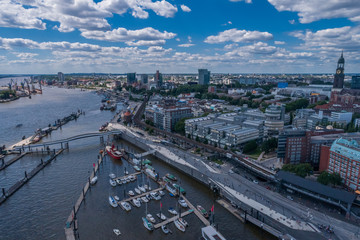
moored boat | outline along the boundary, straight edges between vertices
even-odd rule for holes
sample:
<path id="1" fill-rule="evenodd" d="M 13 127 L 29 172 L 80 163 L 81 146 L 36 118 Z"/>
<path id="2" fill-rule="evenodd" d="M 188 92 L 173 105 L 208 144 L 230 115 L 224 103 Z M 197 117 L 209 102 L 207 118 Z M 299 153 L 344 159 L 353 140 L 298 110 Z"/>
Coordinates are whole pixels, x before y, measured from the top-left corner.
<path id="1" fill-rule="evenodd" d="M 119 185 L 123 184 L 122 183 L 121 179 L 116 179 L 117 184 Z"/>
<path id="2" fill-rule="evenodd" d="M 180 193 L 185 195 L 186 193 L 186 191 L 179 185 L 174 183 L 174 184 L 171 185 L 178 191 L 180 191 Z"/>
<path id="3" fill-rule="evenodd" d="M 185 226 L 183 225 L 182 224 L 177 218 L 175 221 L 174 219 L 174 223 L 177 229 L 183 232 L 185 232 Z"/>
<path id="4" fill-rule="evenodd" d="M 162 213 L 157 213 L 156 215 L 159 219 L 163 220 L 163 221 L 167 219 L 167 217 Z"/>
<path id="5" fill-rule="evenodd" d="M 117 207 L 118 205 L 114 198 L 111 196 L 109 196 L 109 202 L 112 207 Z"/>
<path id="6" fill-rule="evenodd" d="M 110 173 L 109 176 L 112 180 L 113 179 L 117 177 L 116 176 L 114 173 Z"/>
<path id="7" fill-rule="evenodd" d="M 172 196 L 176 196 L 177 194 L 177 190 L 169 185 L 170 184 L 166 184 L 165 187 L 165 188 L 171 195 Z"/>
<path id="8" fill-rule="evenodd" d="M 114 186 L 112 187 L 116 186 L 116 181 L 115 181 L 112 179 L 109 180 L 111 186 Z"/>
<path id="9" fill-rule="evenodd" d="M 134 191 L 138 194 L 142 193 L 141 192 L 138 188 L 135 188 Z"/>
<path id="10" fill-rule="evenodd" d="M 146 217 L 146 219 L 152 223 L 155 223 L 156 221 L 154 217 L 150 214 L 147 214 Z"/>
<path id="11" fill-rule="evenodd" d="M 162 196 L 166 195 L 165 194 L 162 190 L 159 190 L 159 194 Z"/>
<path id="12" fill-rule="evenodd" d="M 131 205 L 127 202 L 120 202 L 120 205 L 122 209 L 126 211 L 130 211 L 131 209 Z"/>
<path id="13" fill-rule="evenodd" d="M 118 237 L 121 233 L 119 229 L 113 229 L 113 231 Z"/>
<path id="14" fill-rule="evenodd" d="M 170 229 L 169 228 L 168 229 L 166 225 L 162 225 L 161 227 L 162 231 L 166 234 L 170 233 Z"/>
<path id="15" fill-rule="evenodd" d="M 188 206 L 186 202 L 183 198 L 180 198 L 178 201 L 178 202 L 182 207 L 187 208 Z"/>
<path id="16" fill-rule="evenodd" d="M 189 226 L 187 222 L 188 221 L 186 221 L 182 218 L 178 218 L 179 221 L 183 226 L 188 227 Z"/>
<path id="17" fill-rule="evenodd" d="M 96 176 L 92 178 L 90 182 L 91 185 L 93 185 L 97 183 L 98 177 Z"/>
<path id="18" fill-rule="evenodd" d="M 176 210 L 174 208 L 170 207 L 168 210 L 171 214 L 176 215 L 178 214 Z"/>
<path id="19" fill-rule="evenodd" d="M 117 202 L 118 201 L 121 199 L 117 196 L 114 196 L 114 198 Z"/>
<path id="20" fill-rule="evenodd" d="M 142 217 L 144 227 L 150 231 L 153 231 L 154 227 L 153 227 L 152 223 L 151 223 L 144 217 Z"/>
<path id="21" fill-rule="evenodd" d="M 146 189 L 142 186 L 138 186 L 138 188 L 141 192 L 145 193 L 146 191 Z"/>
<path id="22" fill-rule="evenodd" d="M 154 200 L 160 200 L 161 198 L 157 192 L 151 192 L 150 195 Z"/>
<path id="23" fill-rule="evenodd" d="M 136 164 L 133 168 L 138 172 L 142 171 L 141 170 Z"/>
<path id="24" fill-rule="evenodd" d="M 128 193 L 129 196 L 134 196 L 135 194 L 131 189 Z"/>
<path id="25" fill-rule="evenodd" d="M 197 210 L 206 218 L 210 217 L 209 216 L 207 212 L 201 205 L 197 205 Z"/>
<path id="26" fill-rule="evenodd" d="M 173 181 L 177 181 L 177 178 L 173 175 L 169 173 L 168 172 L 165 176 L 169 179 Z"/>
<path id="27" fill-rule="evenodd" d="M 132 201 L 131 201 L 134 206 L 139 207 L 141 206 L 140 200 L 139 202 L 137 199 L 132 199 Z"/>
<path id="28" fill-rule="evenodd" d="M 122 156 L 122 153 L 119 151 L 115 149 L 114 145 L 110 146 L 106 146 L 106 148 L 105 148 L 108 155 L 115 159 L 120 160 Z"/>

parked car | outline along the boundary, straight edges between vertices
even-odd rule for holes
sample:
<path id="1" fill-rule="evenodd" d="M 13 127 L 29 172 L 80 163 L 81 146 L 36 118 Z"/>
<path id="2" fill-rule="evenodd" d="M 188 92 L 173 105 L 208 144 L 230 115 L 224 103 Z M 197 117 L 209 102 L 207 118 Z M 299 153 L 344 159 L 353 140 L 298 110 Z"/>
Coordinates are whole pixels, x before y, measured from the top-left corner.
<path id="1" fill-rule="evenodd" d="M 293 198 L 289 195 L 286 197 L 290 200 L 293 200 Z"/>

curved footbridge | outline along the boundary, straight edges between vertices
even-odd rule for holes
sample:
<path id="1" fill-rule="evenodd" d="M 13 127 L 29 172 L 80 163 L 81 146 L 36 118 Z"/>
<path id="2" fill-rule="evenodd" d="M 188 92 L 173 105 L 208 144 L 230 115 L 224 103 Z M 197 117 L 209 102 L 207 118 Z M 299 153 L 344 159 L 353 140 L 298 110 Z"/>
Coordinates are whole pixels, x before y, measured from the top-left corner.
<path id="1" fill-rule="evenodd" d="M 119 130 L 112 130 L 114 131 L 100 132 L 91 132 L 73 136 L 68 138 L 56 140 L 52 141 L 26 145 L 18 146 L 14 146 L 12 150 L 15 151 L 23 151 L 27 150 L 31 151 L 31 149 L 41 148 L 45 148 L 49 146 L 58 145 L 60 145 L 62 149 L 63 148 L 68 148 L 69 144 L 69 142 L 87 138 L 100 137 L 100 141 L 104 142 L 104 136 L 114 135 L 123 133 L 123 131 Z"/>

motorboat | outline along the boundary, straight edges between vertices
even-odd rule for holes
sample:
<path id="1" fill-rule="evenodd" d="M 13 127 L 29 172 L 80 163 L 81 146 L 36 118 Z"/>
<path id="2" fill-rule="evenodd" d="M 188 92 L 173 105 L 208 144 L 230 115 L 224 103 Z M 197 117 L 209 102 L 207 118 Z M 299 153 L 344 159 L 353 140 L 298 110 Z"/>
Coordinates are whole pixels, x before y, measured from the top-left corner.
<path id="1" fill-rule="evenodd" d="M 109 202 L 111 206 L 115 208 L 116 207 L 118 206 L 117 202 L 115 200 L 112 196 L 109 196 Z"/>
<path id="2" fill-rule="evenodd" d="M 144 196 L 140 198 L 142 199 L 141 200 L 145 203 L 149 202 L 149 200 Z"/>
<path id="3" fill-rule="evenodd" d="M 144 165 L 152 165 L 152 163 L 149 159 L 145 159 L 143 162 Z"/>
<path id="4" fill-rule="evenodd" d="M 131 180 L 129 177 L 126 177 L 125 179 L 128 184 Z"/>
<path id="5" fill-rule="evenodd" d="M 183 232 L 185 232 L 185 226 L 183 225 L 182 224 L 177 218 L 175 221 L 174 219 L 174 223 L 177 229 Z"/>
<path id="6" fill-rule="evenodd" d="M 210 217 L 209 216 L 207 212 L 201 205 L 197 205 L 197 210 L 206 218 Z"/>
<path id="7" fill-rule="evenodd" d="M 151 194 L 146 194 L 145 198 L 146 197 L 149 201 L 153 198 L 149 195 Z"/>
<path id="8" fill-rule="evenodd" d="M 185 195 L 186 193 L 186 191 L 179 185 L 174 183 L 174 184 L 171 185 L 178 191 L 180 191 L 180 193 Z"/>
<path id="9" fill-rule="evenodd" d="M 146 217 L 146 219 L 152 223 L 156 223 L 156 221 L 154 217 L 150 214 L 147 214 Z"/>
<path id="10" fill-rule="evenodd" d="M 117 160 L 121 160 L 122 154 L 120 151 L 116 150 L 114 145 L 110 146 L 106 146 L 105 151 L 106 149 L 107 154 L 111 157 Z"/>
<path id="11" fill-rule="evenodd" d="M 181 206 L 185 208 L 189 207 L 188 206 L 186 202 L 183 198 L 180 198 L 178 201 L 178 202 L 180 205 Z"/>
<path id="12" fill-rule="evenodd" d="M 188 221 L 186 221 L 182 218 L 178 218 L 179 221 L 183 226 L 188 227 L 189 226 L 187 222 Z"/>
<path id="13" fill-rule="evenodd" d="M 127 183 L 127 182 L 125 178 L 120 180 L 123 182 L 121 183 L 125 184 Z"/>
<path id="14" fill-rule="evenodd" d="M 116 179 L 117 184 L 119 185 L 123 184 L 122 183 L 121 179 Z"/>
<path id="15" fill-rule="evenodd" d="M 152 178 L 156 180 L 158 179 L 158 174 L 155 172 L 149 169 L 146 169 L 145 172 Z"/>
<path id="16" fill-rule="evenodd" d="M 135 175 L 131 175 L 128 177 L 130 180 L 131 181 L 135 181 L 137 179 Z"/>
<path id="17" fill-rule="evenodd" d="M 141 192 L 145 193 L 146 191 L 146 189 L 142 186 L 138 186 L 138 188 Z"/>
<path id="18" fill-rule="evenodd" d="M 167 217 L 162 213 L 157 213 L 156 215 L 159 219 L 163 220 L 163 221 L 167 219 Z"/>
<path id="19" fill-rule="evenodd" d="M 136 164 L 133 168 L 138 172 L 142 171 L 141 170 Z"/>
<path id="20" fill-rule="evenodd" d="M 155 168 L 148 164 L 145 165 L 146 168 L 151 170 L 154 171 L 155 171 Z"/>
<path id="21" fill-rule="evenodd" d="M 96 176 L 92 178 L 90 182 L 91 185 L 93 185 L 97 183 L 98 177 Z"/>
<path id="22" fill-rule="evenodd" d="M 124 171 L 125 175 L 128 175 L 130 173 L 126 170 Z"/>
<path id="23" fill-rule="evenodd" d="M 126 211 L 130 211 L 131 209 L 131 205 L 127 202 L 123 202 L 125 201 L 121 202 L 120 201 L 120 205 L 122 209 Z"/>
<path id="24" fill-rule="evenodd" d="M 138 188 L 134 187 L 136 188 L 134 189 L 137 194 L 141 194 L 141 192 Z"/>
<path id="25" fill-rule="evenodd" d="M 113 179 L 117 177 L 116 176 L 114 173 L 110 173 L 109 176 L 112 180 Z"/>
<path id="26" fill-rule="evenodd" d="M 121 233 L 119 229 L 113 229 L 113 231 L 117 236 L 121 235 Z"/>
<path id="27" fill-rule="evenodd" d="M 150 195 L 154 200 L 160 200 L 161 198 L 157 192 L 151 192 Z"/>
<path id="28" fill-rule="evenodd" d="M 171 230 L 169 228 L 168 229 L 166 225 L 162 225 L 161 227 L 162 231 L 166 234 L 171 233 Z"/>
<path id="29" fill-rule="evenodd" d="M 134 196 L 136 194 L 131 190 L 128 192 L 129 196 Z"/>
<path id="30" fill-rule="evenodd" d="M 151 223 L 144 217 L 142 217 L 144 227 L 150 231 L 153 231 L 154 227 L 153 227 L 152 223 Z"/>
<path id="31" fill-rule="evenodd" d="M 137 199 L 132 199 L 132 202 L 134 206 L 139 207 L 141 206 L 140 200 L 139 202 Z"/>
<path id="32" fill-rule="evenodd" d="M 173 175 L 169 173 L 168 173 L 164 176 L 167 176 L 165 177 L 173 181 L 177 181 L 177 178 Z"/>
<path id="33" fill-rule="evenodd" d="M 114 196 L 114 198 L 117 202 L 118 201 L 121 199 L 117 196 Z"/>
<path id="34" fill-rule="evenodd" d="M 168 210 L 171 214 L 176 215 L 178 214 L 176 210 L 174 208 L 170 207 Z"/>
<path id="35" fill-rule="evenodd" d="M 143 186 L 145 190 L 148 190 L 149 188 L 149 186 L 145 184 L 144 186 Z"/>
<path id="36" fill-rule="evenodd" d="M 117 182 L 112 179 L 109 180 L 111 186 L 115 187 L 117 184 L 115 183 Z"/>
<path id="37" fill-rule="evenodd" d="M 177 196 L 177 190 L 174 188 L 169 185 L 171 184 L 167 184 L 166 183 L 165 188 L 170 194 L 171 195 L 173 196 Z"/>
<path id="38" fill-rule="evenodd" d="M 164 191 L 160 190 L 159 193 L 162 197 L 163 196 L 165 195 Z"/>

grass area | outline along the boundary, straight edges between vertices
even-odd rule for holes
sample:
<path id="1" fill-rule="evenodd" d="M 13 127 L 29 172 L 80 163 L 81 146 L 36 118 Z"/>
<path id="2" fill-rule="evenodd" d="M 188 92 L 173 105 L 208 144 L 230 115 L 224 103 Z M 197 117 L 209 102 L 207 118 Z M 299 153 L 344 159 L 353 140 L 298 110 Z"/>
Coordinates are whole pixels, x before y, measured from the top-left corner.
<path id="1" fill-rule="evenodd" d="M 262 152 L 260 148 L 258 147 L 257 149 L 252 152 L 248 153 L 247 155 L 252 158 L 256 159 L 260 156 L 261 152 Z"/>

